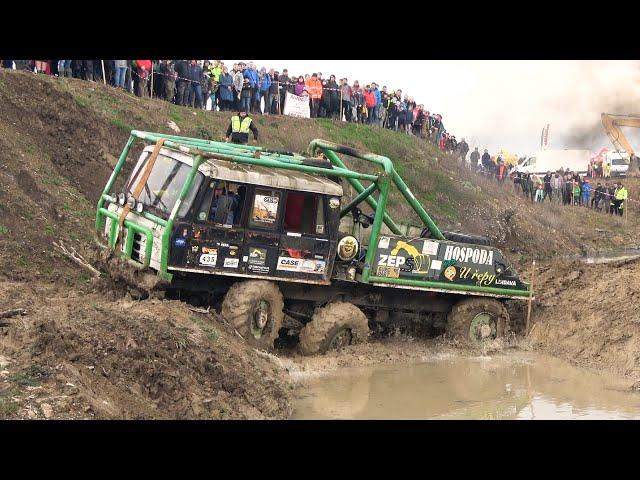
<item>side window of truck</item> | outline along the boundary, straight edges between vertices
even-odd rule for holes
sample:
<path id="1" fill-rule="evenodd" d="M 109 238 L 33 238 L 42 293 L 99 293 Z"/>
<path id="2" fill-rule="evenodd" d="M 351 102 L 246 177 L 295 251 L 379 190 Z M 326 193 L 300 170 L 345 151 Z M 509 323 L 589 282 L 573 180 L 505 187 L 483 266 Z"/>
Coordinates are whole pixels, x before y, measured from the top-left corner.
<path id="1" fill-rule="evenodd" d="M 197 212 L 197 217 L 198 222 L 203 222 L 230 227 L 240 225 L 243 207 L 247 188 L 245 185 L 221 180 L 210 180 Z"/>
<path id="2" fill-rule="evenodd" d="M 288 232 L 296 232 L 294 233 L 325 235 L 324 196 L 316 193 L 298 192 L 288 192 L 285 206 L 284 219 L 284 230 Z"/>
<path id="3" fill-rule="evenodd" d="M 250 227 L 254 227 L 272 229 L 276 227 L 278 219 L 278 213 L 281 197 L 281 191 L 264 188 L 256 188 L 253 198 L 253 202 L 250 208 L 248 223 Z"/>

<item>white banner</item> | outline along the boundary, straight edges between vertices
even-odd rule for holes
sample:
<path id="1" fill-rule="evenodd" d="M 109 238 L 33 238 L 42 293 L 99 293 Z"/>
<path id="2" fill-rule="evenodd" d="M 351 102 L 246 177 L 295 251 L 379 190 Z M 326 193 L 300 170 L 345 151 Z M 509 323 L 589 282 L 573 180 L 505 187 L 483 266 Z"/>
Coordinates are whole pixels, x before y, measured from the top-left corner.
<path id="1" fill-rule="evenodd" d="M 286 115 L 295 117 L 310 118 L 310 113 L 309 96 L 297 96 L 288 92 L 287 91 L 283 113 Z"/>

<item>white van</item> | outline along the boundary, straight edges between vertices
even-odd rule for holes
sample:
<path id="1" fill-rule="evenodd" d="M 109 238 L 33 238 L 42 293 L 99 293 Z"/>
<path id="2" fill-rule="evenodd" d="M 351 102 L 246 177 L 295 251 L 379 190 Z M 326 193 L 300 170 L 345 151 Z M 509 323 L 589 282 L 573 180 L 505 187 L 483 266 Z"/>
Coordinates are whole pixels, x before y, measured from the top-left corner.
<path id="1" fill-rule="evenodd" d="M 564 170 L 568 169 L 573 172 L 586 174 L 588 170 L 588 166 L 592 155 L 589 150 L 542 150 L 529 157 L 526 160 L 516 167 L 515 172 L 545 174 L 548 172 L 554 172 L 560 169 Z"/>
<path id="2" fill-rule="evenodd" d="M 610 168 L 611 176 L 626 176 L 629 166 L 629 155 L 626 153 L 619 153 L 614 151 L 612 152 L 606 152 L 606 161 Z"/>

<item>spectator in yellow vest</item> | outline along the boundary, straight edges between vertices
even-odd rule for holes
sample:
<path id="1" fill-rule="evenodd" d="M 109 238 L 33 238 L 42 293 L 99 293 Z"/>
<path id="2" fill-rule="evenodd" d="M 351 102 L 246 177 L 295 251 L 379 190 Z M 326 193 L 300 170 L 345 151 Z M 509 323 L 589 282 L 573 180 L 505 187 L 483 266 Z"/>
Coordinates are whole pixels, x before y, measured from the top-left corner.
<path id="1" fill-rule="evenodd" d="M 228 143 L 231 138 L 231 142 L 237 144 L 247 144 L 249 140 L 249 131 L 253 132 L 255 143 L 258 139 L 258 130 L 253 123 L 252 118 L 248 116 L 247 110 L 241 110 L 237 115 L 233 116 L 227 130 L 225 139 Z"/>

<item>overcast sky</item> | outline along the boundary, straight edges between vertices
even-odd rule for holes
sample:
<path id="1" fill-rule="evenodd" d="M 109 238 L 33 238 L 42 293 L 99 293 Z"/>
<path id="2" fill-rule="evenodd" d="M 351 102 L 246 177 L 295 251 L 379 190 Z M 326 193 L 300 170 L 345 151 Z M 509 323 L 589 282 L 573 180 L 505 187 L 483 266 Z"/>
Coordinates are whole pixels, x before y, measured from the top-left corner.
<path id="1" fill-rule="evenodd" d="M 604 146 L 613 148 L 601 128 L 600 113 L 640 113 L 640 61 L 477 61 L 315 60 L 252 60 L 260 67 L 274 68 L 281 72 L 283 68 L 296 75 L 321 71 L 324 79 L 334 73 L 338 79 L 346 76 L 351 84 L 356 79 L 363 85 L 374 81 L 391 89 L 399 89 L 412 96 L 428 110 L 442 115 L 445 127 L 459 139 L 464 136 L 471 147 L 488 148 L 491 153 L 502 147 L 521 156 L 538 150 L 541 131 L 545 124 L 550 123 L 549 148 L 585 148 L 595 151 Z M 640 138 L 639 132 L 628 131 L 632 142 Z"/>

